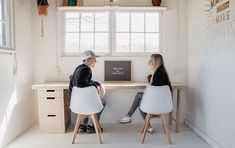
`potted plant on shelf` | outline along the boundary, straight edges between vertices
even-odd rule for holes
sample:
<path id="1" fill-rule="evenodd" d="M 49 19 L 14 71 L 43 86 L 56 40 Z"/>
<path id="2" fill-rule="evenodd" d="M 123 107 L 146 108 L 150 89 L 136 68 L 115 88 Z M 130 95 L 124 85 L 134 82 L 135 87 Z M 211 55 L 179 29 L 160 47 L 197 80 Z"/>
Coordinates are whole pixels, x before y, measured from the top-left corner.
<path id="1" fill-rule="evenodd" d="M 64 0 L 63 3 L 64 6 L 83 6 L 83 0 Z"/>
<path id="2" fill-rule="evenodd" d="M 155 6 L 160 6 L 161 4 L 161 0 L 152 0 L 152 5 Z"/>
<path id="3" fill-rule="evenodd" d="M 77 0 L 68 0 L 68 6 L 76 6 L 77 4 Z"/>

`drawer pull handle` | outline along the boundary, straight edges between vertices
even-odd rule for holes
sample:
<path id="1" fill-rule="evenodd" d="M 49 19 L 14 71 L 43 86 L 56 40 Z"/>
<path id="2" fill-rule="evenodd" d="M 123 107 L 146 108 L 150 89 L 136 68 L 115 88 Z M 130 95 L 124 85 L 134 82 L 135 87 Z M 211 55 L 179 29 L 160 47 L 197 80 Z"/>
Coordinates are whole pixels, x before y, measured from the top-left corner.
<path id="1" fill-rule="evenodd" d="M 49 117 L 56 117 L 56 115 L 46 115 Z"/>
<path id="2" fill-rule="evenodd" d="M 47 97 L 48 100 L 54 100 L 56 98 L 54 97 Z"/>
<path id="3" fill-rule="evenodd" d="M 47 90 L 47 92 L 55 92 L 55 90 Z"/>

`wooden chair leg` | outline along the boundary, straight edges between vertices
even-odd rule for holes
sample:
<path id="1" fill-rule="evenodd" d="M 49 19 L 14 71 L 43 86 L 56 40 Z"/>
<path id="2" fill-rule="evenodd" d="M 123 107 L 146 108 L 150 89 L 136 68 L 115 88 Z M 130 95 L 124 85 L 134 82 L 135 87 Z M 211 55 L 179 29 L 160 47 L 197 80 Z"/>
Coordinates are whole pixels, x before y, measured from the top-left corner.
<path id="1" fill-rule="evenodd" d="M 165 128 L 168 141 L 169 144 L 173 144 L 172 143 L 169 131 L 167 122 L 166 121 L 164 116 L 162 115 L 161 114 L 161 118 L 163 122 L 163 124 Z"/>
<path id="2" fill-rule="evenodd" d="M 99 121 L 96 114 L 95 116 L 94 114 L 98 128 L 99 132 L 102 133 L 101 127 Z"/>
<path id="3" fill-rule="evenodd" d="M 166 131 L 166 127 L 165 129 L 164 123 L 162 119 L 161 117 L 161 119 L 164 131 L 165 134 L 167 134 Z M 169 126 L 169 123 L 168 124 Z"/>
<path id="4" fill-rule="evenodd" d="M 146 119 L 147 117 L 144 129 L 142 136 L 142 142 L 141 143 L 143 144 L 146 136 L 147 128 L 150 122 L 150 116 L 152 115 L 148 114 L 147 113 Z"/>
<path id="5" fill-rule="evenodd" d="M 92 114 L 91 117 L 93 121 L 95 127 L 96 133 L 98 140 L 99 143 L 102 144 L 100 133 L 98 127 L 97 122 L 95 116 L 95 114 Z"/>
<path id="6" fill-rule="evenodd" d="M 77 116 L 76 124 L 74 130 L 72 142 L 73 145 L 75 143 L 75 139 L 78 131 L 78 129 L 80 125 L 81 119 L 80 115 Z"/>
<path id="7" fill-rule="evenodd" d="M 144 124 L 141 131 L 141 134 L 143 134 L 147 121 L 147 117 L 146 115 L 144 122 Z"/>

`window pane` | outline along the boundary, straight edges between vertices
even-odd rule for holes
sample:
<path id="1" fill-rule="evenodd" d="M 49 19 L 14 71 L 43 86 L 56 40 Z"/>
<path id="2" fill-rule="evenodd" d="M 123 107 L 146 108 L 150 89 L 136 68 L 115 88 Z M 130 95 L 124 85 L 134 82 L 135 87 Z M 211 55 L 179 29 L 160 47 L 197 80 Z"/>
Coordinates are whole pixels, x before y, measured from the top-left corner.
<path id="1" fill-rule="evenodd" d="M 5 11 L 6 3 L 6 0 L 0 0 L 0 20 L 4 20 L 2 21 L 6 20 L 6 15 Z M 8 11 L 10 10 L 6 10 L 7 11 Z"/>
<path id="2" fill-rule="evenodd" d="M 98 52 L 108 52 L 109 48 L 108 50 L 109 47 L 108 46 L 109 41 L 108 38 L 108 33 L 96 33 L 95 36 L 95 51 Z"/>
<path id="3" fill-rule="evenodd" d="M 3 1 L 1 0 L 0 3 L 0 20 L 3 20 L 3 14 L 2 10 L 5 10 L 2 8 L 3 4 L 2 5 Z"/>
<path id="4" fill-rule="evenodd" d="M 109 20 L 108 16 L 108 12 L 105 12 L 101 13 L 95 13 L 95 30 L 98 31 L 107 31 L 109 30 L 108 21 Z"/>
<path id="5" fill-rule="evenodd" d="M 81 32 L 87 32 L 85 31 L 93 32 L 94 30 L 94 13 L 81 13 Z"/>
<path id="6" fill-rule="evenodd" d="M 7 41 L 6 36 L 6 28 L 4 23 L 0 23 L 0 30 L 1 38 L 0 36 L 1 40 L 2 41 L 0 41 L 2 46 L 7 46 L 7 44 L 6 39 Z M 10 47 L 10 46 L 9 45 L 9 47 Z"/>
<path id="7" fill-rule="evenodd" d="M 116 13 L 116 28 L 117 32 L 129 32 L 130 28 L 130 13 L 126 12 L 120 12 Z"/>
<path id="8" fill-rule="evenodd" d="M 66 13 L 66 32 L 78 32 L 79 30 L 79 13 Z"/>
<path id="9" fill-rule="evenodd" d="M 132 33 L 131 36 L 131 52 L 144 52 L 144 33 Z"/>
<path id="10" fill-rule="evenodd" d="M 144 13 L 131 13 L 131 32 L 144 32 Z"/>
<path id="11" fill-rule="evenodd" d="M 117 33 L 116 36 L 116 52 L 129 52 L 130 50 L 130 46 L 129 48 L 130 42 L 130 37 L 129 33 Z"/>
<path id="12" fill-rule="evenodd" d="M 3 46 L 3 32 L 2 29 L 3 31 L 2 24 L 3 23 L 0 23 L 0 46 Z"/>
<path id="13" fill-rule="evenodd" d="M 159 32 L 159 13 L 146 13 L 146 32 Z"/>
<path id="14" fill-rule="evenodd" d="M 146 51 L 149 52 L 154 52 L 152 51 L 156 52 L 159 51 L 159 34 L 157 33 L 150 33 L 146 34 Z"/>
<path id="15" fill-rule="evenodd" d="M 81 43 L 80 51 L 82 52 L 86 50 L 93 50 L 94 48 L 93 49 L 94 43 L 94 37 L 93 33 L 81 33 L 81 40 L 80 45 Z"/>
<path id="16" fill-rule="evenodd" d="M 68 33 L 66 34 L 65 45 L 65 53 L 78 53 L 79 51 L 79 34 L 77 33 Z"/>

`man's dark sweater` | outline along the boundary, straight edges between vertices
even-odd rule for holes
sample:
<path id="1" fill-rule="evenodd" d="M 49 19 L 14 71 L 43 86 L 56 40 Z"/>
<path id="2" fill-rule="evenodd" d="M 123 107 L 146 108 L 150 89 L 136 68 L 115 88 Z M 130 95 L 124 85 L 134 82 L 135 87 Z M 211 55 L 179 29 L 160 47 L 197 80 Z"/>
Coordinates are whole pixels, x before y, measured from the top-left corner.
<path id="1" fill-rule="evenodd" d="M 94 86 L 96 87 L 100 85 L 100 83 L 95 81 L 91 80 L 92 76 L 92 73 L 91 68 L 84 64 L 82 64 L 78 66 L 77 67 L 74 72 L 71 79 L 70 80 L 69 91 L 71 94 L 73 86 L 76 86 L 81 88 L 90 86 Z"/>

